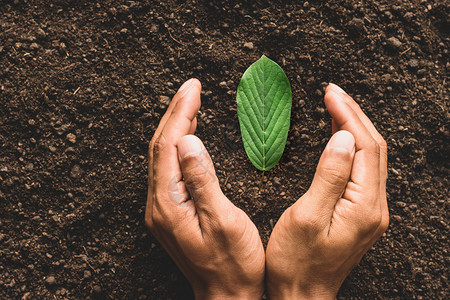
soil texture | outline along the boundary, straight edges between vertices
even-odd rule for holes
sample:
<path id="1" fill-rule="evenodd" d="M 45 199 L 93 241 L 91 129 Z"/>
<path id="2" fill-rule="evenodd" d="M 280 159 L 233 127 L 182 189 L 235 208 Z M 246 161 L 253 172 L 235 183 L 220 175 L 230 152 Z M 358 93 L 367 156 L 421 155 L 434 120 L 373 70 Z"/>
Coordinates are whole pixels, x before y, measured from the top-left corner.
<path id="1" fill-rule="evenodd" d="M 202 103 L 197 134 L 204 142 L 213 159 L 224 193 L 254 221 L 265 245 L 279 216 L 306 191 L 313 177 L 317 162 L 330 136 L 331 122 L 323 102 L 324 89 L 329 82 L 337 83 L 354 97 L 387 141 L 389 149 L 388 199 L 390 208 L 390 227 L 347 278 L 337 298 L 449 299 L 449 133 L 448 60 L 450 11 L 448 1 L 417 0 L 255 1 L 152 1 L 0 0 L 0 299 L 189 299 L 193 297 L 189 284 L 157 241 L 145 230 L 144 217 L 147 186 L 147 153 L 148 143 L 170 99 L 185 80 L 195 76 L 203 83 Z M 291 82 L 293 94 L 292 121 L 286 148 L 280 163 L 266 174 L 263 192 L 257 195 L 260 174 L 247 159 L 241 140 L 235 100 L 237 85 L 245 69 L 263 54 L 280 64 Z"/>

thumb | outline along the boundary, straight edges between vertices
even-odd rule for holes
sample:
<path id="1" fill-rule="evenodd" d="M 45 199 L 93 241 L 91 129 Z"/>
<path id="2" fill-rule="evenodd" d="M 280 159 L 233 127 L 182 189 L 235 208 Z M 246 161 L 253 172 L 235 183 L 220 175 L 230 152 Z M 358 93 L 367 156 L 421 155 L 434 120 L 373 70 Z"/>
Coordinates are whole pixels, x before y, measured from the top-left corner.
<path id="1" fill-rule="evenodd" d="M 219 207 L 221 200 L 225 197 L 222 192 L 215 172 L 213 163 L 208 153 L 200 139 L 193 135 L 186 135 L 181 138 L 178 143 L 178 155 L 184 180 L 188 191 L 195 204 L 197 211 L 201 212 L 202 210 L 207 212 L 216 211 Z"/>
<path id="2" fill-rule="evenodd" d="M 322 211 L 326 214 L 334 209 L 336 203 L 343 193 L 348 182 L 352 167 L 353 159 L 355 151 L 355 140 L 353 136 L 350 132 L 342 130 L 333 135 L 322 154 L 312 183 L 308 192 L 311 197 L 308 198 L 314 203 L 308 203 L 308 205 L 314 206 L 316 211 Z"/>

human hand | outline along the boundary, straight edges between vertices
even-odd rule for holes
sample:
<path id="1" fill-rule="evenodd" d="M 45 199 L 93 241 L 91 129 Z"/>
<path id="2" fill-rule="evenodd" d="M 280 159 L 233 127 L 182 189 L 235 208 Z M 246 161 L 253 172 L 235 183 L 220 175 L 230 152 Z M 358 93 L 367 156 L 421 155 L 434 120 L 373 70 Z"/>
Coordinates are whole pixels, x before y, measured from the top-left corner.
<path id="1" fill-rule="evenodd" d="M 283 213 L 273 230 L 266 251 L 266 281 L 268 293 L 271 299 L 300 299 L 305 298 L 334 299 L 343 281 L 380 236 L 386 231 L 389 221 L 386 194 L 387 164 L 387 144 L 370 121 L 353 99 L 337 86 L 331 84 L 326 88 L 325 103 L 332 118 L 332 126 L 333 136 L 326 147 L 321 157 L 312 183 L 308 191 L 295 203 Z"/>
<path id="2" fill-rule="evenodd" d="M 201 141 L 193 135 L 197 124 L 196 115 L 200 107 L 200 98 L 201 84 L 197 79 L 191 79 L 184 84 L 173 98 L 150 143 L 149 150 L 149 182 L 145 221 L 148 228 L 170 255 L 189 281 L 197 299 L 229 298 L 250 299 L 260 299 L 263 293 L 265 260 L 264 249 L 256 227 L 244 212 L 232 204 L 222 192 L 211 159 Z"/>

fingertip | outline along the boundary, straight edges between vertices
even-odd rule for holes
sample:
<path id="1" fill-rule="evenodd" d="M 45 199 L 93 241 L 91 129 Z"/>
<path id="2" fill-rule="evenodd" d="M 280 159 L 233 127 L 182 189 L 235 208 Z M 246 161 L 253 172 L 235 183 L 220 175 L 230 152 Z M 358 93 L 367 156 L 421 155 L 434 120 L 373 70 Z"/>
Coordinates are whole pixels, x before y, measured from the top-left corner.
<path id="1" fill-rule="evenodd" d="M 191 79 L 193 83 L 192 84 L 198 91 L 199 96 L 200 94 L 202 90 L 202 86 L 201 82 L 197 79 L 195 78 L 193 78 Z M 198 109 L 200 109 L 201 103 L 201 96 L 198 97 L 198 100 L 199 104 Z"/>
<path id="2" fill-rule="evenodd" d="M 178 92 L 181 92 L 187 90 L 193 86 L 196 86 L 201 88 L 201 84 L 199 80 L 195 78 L 191 78 L 183 83 L 181 87 L 179 88 Z"/>
<path id="3" fill-rule="evenodd" d="M 335 101 L 343 101 L 344 99 L 341 93 L 337 92 L 333 89 L 328 89 L 327 87 L 326 93 L 324 99 L 325 99 L 325 103 Z"/>
<path id="4" fill-rule="evenodd" d="M 199 80 L 194 78 L 185 82 L 179 90 L 172 101 L 176 102 L 174 107 L 171 113 L 171 117 L 174 116 L 178 118 L 183 115 L 192 122 L 196 116 L 200 108 L 201 104 L 201 84 Z M 189 130 L 191 127 L 191 123 L 186 130 L 185 134 L 190 133 Z"/>
<path id="5" fill-rule="evenodd" d="M 196 86 L 200 89 L 202 88 L 202 85 L 200 81 L 196 78 L 191 78 L 190 81 L 191 79 L 193 83 L 192 84 Z"/>
<path id="6" fill-rule="evenodd" d="M 180 161 L 184 158 L 191 155 L 197 155 L 201 153 L 205 148 L 202 142 L 199 138 L 194 135 L 186 135 L 179 139 L 177 146 L 178 150 L 178 154 Z"/>
<path id="7" fill-rule="evenodd" d="M 337 111 L 340 111 L 339 107 L 342 107 L 342 105 L 346 105 L 343 97 L 342 94 L 338 93 L 331 89 L 327 91 L 324 97 L 324 99 L 325 105 L 330 115 L 334 118 Z"/>
<path id="8" fill-rule="evenodd" d="M 183 99 L 188 98 L 192 98 L 192 95 L 200 95 L 202 87 L 200 82 L 197 78 L 192 78 L 183 83 L 183 84 L 179 89 L 176 94 L 172 101 L 174 101 L 178 102 Z M 200 102 L 200 97 L 198 97 L 198 98 Z"/>
<path id="9" fill-rule="evenodd" d="M 326 91 L 331 91 L 331 90 L 337 93 L 347 94 L 342 88 L 337 85 L 333 83 L 329 83 L 329 84 L 326 89 Z"/>
<path id="10" fill-rule="evenodd" d="M 344 150 L 345 151 L 352 155 L 355 153 L 355 139 L 351 132 L 344 130 L 342 130 L 335 133 L 330 140 L 328 144 L 328 146 L 332 149 Z"/>

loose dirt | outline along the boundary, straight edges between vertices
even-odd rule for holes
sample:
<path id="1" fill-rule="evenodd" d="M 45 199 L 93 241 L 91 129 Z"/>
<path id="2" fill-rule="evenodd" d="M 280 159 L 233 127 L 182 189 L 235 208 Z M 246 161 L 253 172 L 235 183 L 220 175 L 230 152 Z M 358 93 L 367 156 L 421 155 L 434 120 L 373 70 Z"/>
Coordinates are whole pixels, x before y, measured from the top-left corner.
<path id="1" fill-rule="evenodd" d="M 199 78 L 203 84 L 202 103 L 197 134 L 203 140 L 213 159 L 225 194 L 238 206 L 245 210 L 258 227 L 264 243 L 268 240 L 272 227 L 284 210 L 303 194 L 311 182 L 317 161 L 330 136 L 331 124 L 323 102 L 324 89 L 328 82 L 338 83 L 355 98 L 385 138 L 389 147 L 389 166 L 388 197 L 390 208 L 390 228 L 368 253 L 343 284 L 337 298 L 412 298 L 448 299 L 449 164 L 448 95 L 449 4 L 441 1 L 248 1 L 238 4 L 234 1 L 39 1 L 16 0 L 0 2 L 0 299 L 69 299 L 92 298 L 121 299 L 192 299 L 192 293 L 187 282 L 163 249 L 144 227 L 147 174 L 147 145 L 169 101 L 183 81 L 191 77 Z M 293 93 L 292 123 L 285 152 L 279 164 L 267 174 L 263 192 L 257 196 L 260 174 L 245 156 L 236 113 L 235 92 L 244 70 L 263 54 L 276 61 L 282 66 L 291 82 Z"/>

